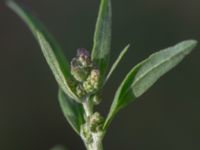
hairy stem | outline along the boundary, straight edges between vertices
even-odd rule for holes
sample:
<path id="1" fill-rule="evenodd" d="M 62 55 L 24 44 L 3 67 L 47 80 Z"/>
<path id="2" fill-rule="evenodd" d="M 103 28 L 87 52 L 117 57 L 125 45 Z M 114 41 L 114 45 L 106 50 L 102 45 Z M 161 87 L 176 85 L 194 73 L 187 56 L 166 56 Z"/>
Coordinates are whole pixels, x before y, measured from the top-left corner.
<path id="1" fill-rule="evenodd" d="M 83 109 L 84 107 L 86 117 L 88 117 L 92 115 L 93 113 L 93 105 L 90 101 L 88 97 L 84 100 L 83 105 Z M 87 119 L 86 120 L 87 122 Z"/>
<path id="2" fill-rule="evenodd" d="M 87 150 L 103 150 L 102 138 L 101 140 L 101 138 L 97 138 L 95 139 L 94 140 L 90 145 L 89 145 Z M 95 137 L 93 134 L 93 138 Z"/>
<path id="3" fill-rule="evenodd" d="M 102 145 L 103 135 L 105 135 L 101 132 L 97 132 L 97 133 L 92 132 L 90 128 L 89 117 L 94 114 L 93 109 L 94 105 L 93 104 L 89 99 L 90 98 L 86 98 L 83 103 L 83 107 L 85 111 L 85 120 L 86 122 L 84 126 L 81 130 L 82 130 L 82 136 L 81 134 L 82 139 L 84 142 L 87 149 L 88 150 L 103 150 L 103 143 Z"/>

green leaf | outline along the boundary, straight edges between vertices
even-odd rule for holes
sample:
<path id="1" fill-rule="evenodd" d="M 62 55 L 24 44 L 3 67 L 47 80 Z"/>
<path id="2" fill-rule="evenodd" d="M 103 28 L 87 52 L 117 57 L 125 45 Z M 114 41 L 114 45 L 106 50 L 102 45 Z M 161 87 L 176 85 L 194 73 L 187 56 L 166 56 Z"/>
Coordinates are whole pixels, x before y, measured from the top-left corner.
<path id="1" fill-rule="evenodd" d="M 84 123 L 84 111 L 82 105 L 76 102 L 71 99 L 60 89 L 59 88 L 58 97 L 60 105 L 60 106 L 65 117 L 74 130 L 79 134 L 80 130 L 80 126 Z"/>
<path id="2" fill-rule="evenodd" d="M 121 60 L 124 56 L 128 50 L 130 46 L 131 45 L 127 45 L 122 51 L 119 55 L 115 62 L 113 64 L 106 78 L 106 81 L 104 82 L 108 81 L 108 80 L 118 65 Z"/>
<path id="3" fill-rule="evenodd" d="M 65 93 L 67 93 L 71 97 L 76 100 L 78 99 L 77 97 L 71 90 L 70 84 L 69 84 L 71 80 L 70 69 L 69 65 L 61 49 L 57 43 L 54 39 L 47 31 L 44 26 L 40 23 L 38 19 L 33 16 L 29 11 L 23 8 L 13 1 L 12 0 L 8 0 L 6 4 L 25 22 L 32 32 L 34 36 L 40 45 L 47 62 L 51 69 L 59 85 Z"/>
<path id="4" fill-rule="evenodd" d="M 132 102 L 150 88 L 158 79 L 181 62 L 186 55 L 188 55 L 197 44 L 197 41 L 193 40 L 187 40 L 189 41 L 184 41 L 174 46 L 160 51 L 155 53 L 145 60 L 140 63 L 131 70 L 125 78 L 119 87 L 115 95 L 115 97 L 109 113 L 104 125 L 104 129 L 106 129 L 115 115 L 119 110 L 123 108 L 131 102 Z"/>
<path id="5" fill-rule="evenodd" d="M 111 1 L 109 0 L 101 0 L 101 2 L 98 17 L 97 21 L 96 26 L 94 37 L 94 43 L 92 53 L 92 60 L 98 65 L 101 72 L 102 79 L 104 80 L 104 78 L 108 64 L 110 52 L 111 46 L 111 30 L 112 18 Z"/>

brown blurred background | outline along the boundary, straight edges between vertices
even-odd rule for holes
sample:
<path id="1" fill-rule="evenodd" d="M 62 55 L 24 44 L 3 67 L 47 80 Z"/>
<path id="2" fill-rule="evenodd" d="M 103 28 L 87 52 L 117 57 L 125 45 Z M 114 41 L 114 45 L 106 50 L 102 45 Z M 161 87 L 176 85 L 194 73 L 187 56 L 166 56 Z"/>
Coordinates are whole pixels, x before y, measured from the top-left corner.
<path id="1" fill-rule="evenodd" d="M 42 55 L 38 45 L 23 22 L 12 12 L 7 8 L 1 0 L 0 5 L 0 150 L 47 150 L 57 144 L 64 144 L 71 150 L 83 150 L 85 149 L 79 138 L 72 130 L 65 120 L 58 105 L 57 96 L 57 85 Z M 165 76 L 136 102 L 119 113 L 110 127 L 107 135 L 104 141 L 106 150 L 196 150 L 200 149 L 200 57 L 200 46 L 198 46 L 194 52 L 188 57 L 175 69 Z M 114 92 L 119 84 L 130 68 L 153 52 L 169 46 L 183 40 L 193 38 L 200 41 L 200 0 L 113 0 L 113 32 L 112 55 L 111 62 L 113 62 L 117 55 L 127 43 L 131 43 L 132 47 L 105 88 L 104 97 L 104 102 L 98 107 L 105 116 L 112 101 Z M 99 0 L 17 0 L 36 12 L 36 14 L 43 22 L 57 39 L 65 51 L 66 55 L 69 60 L 75 55 L 75 50 L 80 47 L 84 47 L 88 49 L 92 48 L 92 39 L 98 8 Z"/>

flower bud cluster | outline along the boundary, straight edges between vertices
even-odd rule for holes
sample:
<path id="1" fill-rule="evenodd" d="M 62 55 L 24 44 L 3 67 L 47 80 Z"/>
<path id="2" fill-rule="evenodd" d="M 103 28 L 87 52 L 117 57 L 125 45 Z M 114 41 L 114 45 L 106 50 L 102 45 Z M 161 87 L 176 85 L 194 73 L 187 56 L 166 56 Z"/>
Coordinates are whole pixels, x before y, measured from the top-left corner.
<path id="1" fill-rule="evenodd" d="M 91 65 L 92 65 L 89 52 L 87 50 L 83 49 L 78 49 L 77 54 L 77 56 L 76 57 L 72 59 L 71 64 L 71 73 L 77 81 L 82 82 L 86 80 L 90 72 Z"/>
<path id="2" fill-rule="evenodd" d="M 101 113 L 95 112 L 94 114 L 89 117 L 89 120 L 90 130 L 95 133 L 101 131 L 102 129 L 102 125 L 104 121 L 104 118 L 99 114 Z"/>
<path id="3" fill-rule="evenodd" d="M 89 128 L 88 129 L 88 124 L 86 121 L 86 123 L 81 125 L 81 130 L 80 134 L 82 138 L 83 140 L 84 138 L 84 141 L 88 144 L 92 143 L 93 142 L 93 138 Z"/>
<path id="4" fill-rule="evenodd" d="M 95 69 L 91 70 L 90 74 L 87 79 L 83 84 L 83 86 L 87 93 L 91 93 L 96 90 L 97 90 L 99 86 L 99 82 L 100 72 L 98 69 Z"/>
<path id="5" fill-rule="evenodd" d="M 75 89 L 75 92 L 79 98 L 95 93 L 98 89 L 99 88 L 100 76 L 100 72 L 98 68 L 94 64 L 91 60 L 90 53 L 85 49 L 82 48 L 77 50 L 77 54 L 75 58 L 72 59 L 71 64 L 71 73 L 74 78 L 77 81 L 77 85 Z"/>

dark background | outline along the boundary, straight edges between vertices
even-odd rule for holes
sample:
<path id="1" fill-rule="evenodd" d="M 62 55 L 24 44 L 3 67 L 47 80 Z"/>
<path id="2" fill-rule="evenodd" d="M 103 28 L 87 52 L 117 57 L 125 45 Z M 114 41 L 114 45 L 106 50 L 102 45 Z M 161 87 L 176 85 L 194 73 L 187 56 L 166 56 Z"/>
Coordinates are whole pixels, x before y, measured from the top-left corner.
<path id="1" fill-rule="evenodd" d="M 47 150 L 57 144 L 64 144 L 71 150 L 83 150 L 85 149 L 79 138 L 70 127 L 65 120 L 58 105 L 57 96 L 57 85 L 42 55 L 38 45 L 25 25 L 15 14 L 5 7 L 3 0 L 0 3 L 0 150 Z M 104 142 L 106 150 L 196 150 L 200 149 L 200 92 L 199 88 L 200 84 L 200 46 L 198 46 L 195 51 L 180 64 L 177 68 L 173 70 L 165 76 L 136 102 L 119 113 L 110 127 Z M 114 92 L 123 78 L 131 67 L 154 52 L 183 40 L 193 38 L 200 41 L 200 0 L 113 0 L 113 30 L 112 57 L 111 62 L 113 62 L 117 55 L 127 43 L 131 43 L 132 47 L 105 88 L 104 96 L 104 100 L 99 108 L 104 115 L 106 114 L 112 101 Z M 98 8 L 99 0 L 17 0 L 34 11 L 57 39 L 65 51 L 66 55 L 69 60 L 75 55 L 75 50 L 81 46 L 91 50 L 92 44 L 92 39 Z"/>

